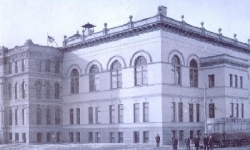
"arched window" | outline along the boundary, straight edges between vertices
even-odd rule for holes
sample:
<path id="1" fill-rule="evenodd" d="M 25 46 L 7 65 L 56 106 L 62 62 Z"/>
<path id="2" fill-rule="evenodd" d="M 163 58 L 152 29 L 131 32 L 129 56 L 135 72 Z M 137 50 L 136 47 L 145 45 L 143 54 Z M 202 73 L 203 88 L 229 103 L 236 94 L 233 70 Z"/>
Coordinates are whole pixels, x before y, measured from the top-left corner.
<path id="1" fill-rule="evenodd" d="M 122 78 L 121 67 L 122 69 L 120 62 L 116 60 L 117 61 L 114 61 L 111 67 L 111 75 L 112 89 L 121 88 L 122 86 Z"/>
<path id="2" fill-rule="evenodd" d="M 77 69 L 73 69 L 71 72 L 70 77 L 71 75 L 71 94 L 75 94 L 79 93 L 79 73 Z"/>
<path id="3" fill-rule="evenodd" d="M 146 85 L 147 83 L 147 62 L 145 58 L 146 57 L 140 56 L 136 59 L 135 64 L 135 86 L 137 86 Z"/>
<path id="4" fill-rule="evenodd" d="M 95 91 L 99 91 L 99 74 L 98 76 L 99 71 L 98 67 L 95 65 L 93 65 L 90 69 L 89 73 L 90 71 L 89 80 L 90 90 L 91 92 Z"/>
<path id="5" fill-rule="evenodd" d="M 42 85 L 38 80 L 35 84 L 36 90 L 36 98 L 39 99 L 41 98 L 41 93 Z"/>
<path id="6" fill-rule="evenodd" d="M 190 62 L 190 86 L 193 87 L 198 87 L 198 68 L 197 63 L 193 58 Z"/>
<path id="7" fill-rule="evenodd" d="M 22 95 L 23 100 L 24 99 L 26 94 L 25 82 L 23 81 L 21 85 Z"/>
<path id="8" fill-rule="evenodd" d="M 59 83 L 55 83 L 55 99 L 59 99 L 60 89 Z"/>
<path id="9" fill-rule="evenodd" d="M 17 99 L 18 95 L 18 83 L 15 83 L 15 99 Z"/>
<path id="10" fill-rule="evenodd" d="M 174 55 L 172 59 L 173 72 L 174 78 L 174 84 L 180 85 L 181 83 L 181 66 L 179 57 L 176 55 Z"/>
<path id="11" fill-rule="evenodd" d="M 46 83 L 45 81 L 45 98 L 48 99 L 50 98 L 50 84 L 48 80 Z"/>

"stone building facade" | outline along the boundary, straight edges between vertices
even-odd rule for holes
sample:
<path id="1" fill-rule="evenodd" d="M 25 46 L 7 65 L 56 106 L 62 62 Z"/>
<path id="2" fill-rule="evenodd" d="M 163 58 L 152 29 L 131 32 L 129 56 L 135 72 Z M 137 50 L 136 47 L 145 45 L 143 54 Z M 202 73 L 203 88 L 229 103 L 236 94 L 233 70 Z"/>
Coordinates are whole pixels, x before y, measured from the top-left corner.
<path id="1" fill-rule="evenodd" d="M 182 143 L 187 136 L 193 137 L 197 134 L 202 137 L 204 133 L 204 107 L 207 108 L 207 119 L 216 118 L 235 117 L 240 119 L 249 119 L 249 75 L 250 45 L 225 37 L 221 33 L 217 34 L 206 30 L 203 26 L 200 28 L 189 25 L 183 21 L 179 22 L 168 17 L 166 7 L 160 6 L 156 15 L 152 17 L 138 21 L 133 21 L 130 15 L 129 22 L 124 25 L 109 29 L 105 22 L 103 31 L 95 33 L 92 28 L 86 28 L 82 34 L 77 33 L 63 40 L 63 47 L 57 48 L 33 44 L 31 40 L 27 41 L 24 46 L 9 49 L 1 47 L 1 105 L 1 142 L 6 143 L 13 141 L 21 141 L 27 143 L 69 142 L 78 143 L 154 143 L 156 134 L 160 135 L 162 140 L 161 144 L 171 144 L 171 138 L 175 135 Z M 204 92 L 207 100 L 204 106 Z"/>

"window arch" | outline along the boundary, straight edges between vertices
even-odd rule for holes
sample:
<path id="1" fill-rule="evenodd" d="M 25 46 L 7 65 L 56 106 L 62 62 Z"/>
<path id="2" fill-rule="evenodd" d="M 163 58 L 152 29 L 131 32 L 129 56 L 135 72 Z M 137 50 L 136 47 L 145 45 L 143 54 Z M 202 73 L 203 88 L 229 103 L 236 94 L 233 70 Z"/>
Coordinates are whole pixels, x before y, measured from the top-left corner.
<path id="1" fill-rule="evenodd" d="M 116 61 L 113 62 L 111 68 L 111 81 L 112 79 L 111 83 L 112 81 L 111 87 L 112 85 L 112 89 L 121 88 L 122 86 L 122 75 L 121 70 L 122 66 L 121 68 L 121 64 L 120 62 L 116 60 Z"/>
<path id="2" fill-rule="evenodd" d="M 181 83 L 181 65 L 179 57 L 176 55 L 174 55 L 172 59 L 173 72 L 174 78 L 174 84 L 180 85 Z"/>
<path id="3" fill-rule="evenodd" d="M 90 72 L 89 79 L 90 92 L 97 91 L 99 91 L 99 77 L 98 72 L 99 74 L 99 70 L 97 66 L 98 65 L 92 65 L 89 72 Z"/>
<path id="4" fill-rule="evenodd" d="M 60 91 L 60 87 L 59 83 L 55 83 L 55 99 L 59 99 Z"/>
<path id="5" fill-rule="evenodd" d="M 48 81 L 46 82 L 45 83 L 45 98 L 48 99 L 50 98 L 50 82 Z"/>
<path id="6" fill-rule="evenodd" d="M 22 99 L 24 99 L 26 94 L 25 82 L 23 81 L 21 85 L 22 95 Z"/>
<path id="7" fill-rule="evenodd" d="M 79 73 L 77 69 L 73 69 L 71 72 L 70 77 L 71 75 L 71 94 L 75 94 L 79 93 Z"/>
<path id="8" fill-rule="evenodd" d="M 37 81 L 35 85 L 36 89 L 36 98 L 39 99 L 41 98 L 41 95 L 42 85 L 40 81 Z"/>
<path id="9" fill-rule="evenodd" d="M 135 64 L 135 86 L 137 86 L 146 85 L 147 83 L 147 62 L 145 57 L 141 56 L 140 56 L 136 59 Z"/>
<path id="10" fill-rule="evenodd" d="M 15 99 L 17 99 L 18 95 L 18 83 L 15 83 Z"/>
<path id="11" fill-rule="evenodd" d="M 190 62 L 190 86 L 193 87 L 198 87 L 198 67 L 197 63 L 193 58 Z"/>

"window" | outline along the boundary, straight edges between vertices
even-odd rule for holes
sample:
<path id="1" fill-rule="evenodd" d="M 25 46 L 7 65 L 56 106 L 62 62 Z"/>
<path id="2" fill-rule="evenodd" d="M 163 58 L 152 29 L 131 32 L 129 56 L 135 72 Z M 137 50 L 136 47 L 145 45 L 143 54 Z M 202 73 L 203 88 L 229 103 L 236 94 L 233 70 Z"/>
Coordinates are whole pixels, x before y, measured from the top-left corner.
<path id="1" fill-rule="evenodd" d="M 200 122 L 200 104 L 196 104 L 196 121 L 199 122 Z"/>
<path id="2" fill-rule="evenodd" d="M 69 138 L 71 143 L 74 142 L 74 133 L 73 132 L 69 132 Z"/>
<path id="3" fill-rule="evenodd" d="M 12 63 L 10 61 L 9 63 L 8 67 L 9 66 L 8 70 L 9 72 L 7 73 L 12 74 Z"/>
<path id="4" fill-rule="evenodd" d="M 59 83 L 55 83 L 55 99 L 59 99 L 60 91 L 60 87 Z"/>
<path id="5" fill-rule="evenodd" d="M 172 130 L 172 137 L 176 137 L 176 130 Z"/>
<path id="6" fill-rule="evenodd" d="M 71 78 L 71 94 L 75 94 L 79 93 L 79 73 L 77 69 L 73 69 L 71 72 L 71 76 L 70 74 Z"/>
<path id="7" fill-rule="evenodd" d="M 111 68 L 112 69 L 111 72 L 112 88 L 112 89 L 121 88 L 122 86 L 122 78 L 121 67 L 122 69 L 120 62 L 118 61 L 114 61 Z"/>
<path id="8" fill-rule="evenodd" d="M 55 124 L 58 125 L 60 124 L 60 109 L 55 109 Z"/>
<path id="9" fill-rule="evenodd" d="M 42 123 L 42 116 L 41 118 L 42 112 L 41 108 L 37 108 L 37 125 L 41 125 Z"/>
<path id="10" fill-rule="evenodd" d="M 244 104 L 242 102 L 241 107 L 241 117 L 244 118 Z"/>
<path id="11" fill-rule="evenodd" d="M 183 122 L 183 103 L 179 102 L 181 103 L 178 103 L 178 111 L 179 113 L 178 112 L 179 116 L 179 122 Z"/>
<path id="12" fill-rule="evenodd" d="M 146 57 L 140 56 L 136 59 L 135 64 L 135 86 L 137 86 L 146 85 L 147 83 L 147 62 L 145 58 Z"/>
<path id="13" fill-rule="evenodd" d="M 68 111 L 70 111 L 70 124 L 74 124 L 74 110 L 72 108 Z"/>
<path id="14" fill-rule="evenodd" d="M 80 108 L 77 108 L 76 111 L 76 116 L 77 114 L 76 118 L 77 116 L 77 120 L 76 124 L 80 124 Z"/>
<path id="15" fill-rule="evenodd" d="M 184 134 L 183 130 L 179 130 L 179 140 L 182 141 L 184 136 Z"/>
<path id="16" fill-rule="evenodd" d="M 93 142 L 93 133 L 92 132 L 88 132 L 88 142 L 91 143 Z"/>
<path id="17" fill-rule="evenodd" d="M 239 105 L 240 104 L 236 103 L 236 117 L 239 118 Z"/>
<path id="18" fill-rule="evenodd" d="M 19 141 L 19 133 L 15 133 L 15 141 Z"/>
<path id="19" fill-rule="evenodd" d="M 110 143 L 115 143 L 115 133 L 114 132 L 110 132 L 109 136 L 110 134 Z"/>
<path id="20" fill-rule="evenodd" d="M 134 143 L 139 143 L 139 132 L 137 131 L 135 132 L 134 133 Z"/>
<path id="21" fill-rule="evenodd" d="M 26 71 L 25 70 L 25 59 L 22 59 L 22 72 Z"/>
<path id="22" fill-rule="evenodd" d="M 198 87 L 198 68 L 197 63 L 193 58 L 190 62 L 190 86 L 193 87 Z"/>
<path id="23" fill-rule="evenodd" d="M 215 118 L 215 105 L 216 104 L 213 103 L 209 104 L 209 118 Z"/>
<path id="24" fill-rule="evenodd" d="M 22 109 L 22 125 L 26 124 L 26 117 L 25 112 L 26 114 L 26 109 Z"/>
<path id="25" fill-rule="evenodd" d="M 55 64 L 55 73 L 58 74 L 60 73 L 60 65 L 57 61 Z"/>
<path id="26" fill-rule="evenodd" d="M 88 121 L 89 119 L 89 124 L 93 124 L 93 107 L 89 107 L 88 111 L 89 109 L 89 116 Z"/>
<path id="27" fill-rule="evenodd" d="M 172 102 L 172 122 L 175 122 L 176 120 L 176 103 L 174 102 Z"/>
<path id="28" fill-rule="evenodd" d="M 123 143 L 123 132 L 118 132 L 118 143 Z"/>
<path id="29" fill-rule="evenodd" d="M 23 81 L 21 86 L 22 90 L 21 88 L 22 92 L 22 99 L 24 99 L 26 95 L 26 93 L 25 82 Z"/>
<path id="30" fill-rule="evenodd" d="M 42 133 L 37 133 L 37 143 L 41 143 L 42 141 Z"/>
<path id="31" fill-rule="evenodd" d="M 9 100 L 13 99 L 12 98 L 12 84 L 10 82 L 8 86 L 9 96 Z"/>
<path id="32" fill-rule="evenodd" d="M 238 86 L 238 76 L 236 75 L 234 75 L 235 79 L 235 88 L 239 87 Z"/>
<path id="33" fill-rule="evenodd" d="M 139 122 L 139 103 L 135 103 L 137 104 L 134 104 L 134 122 L 137 123 Z"/>
<path id="34" fill-rule="evenodd" d="M 47 108 L 46 111 L 46 124 L 49 125 L 51 124 L 51 112 L 49 108 Z"/>
<path id="35" fill-rule="evenodd" d="M 18 109 L 15 109 L 15 125 L 18 125 Z"/>
<path id="36" fill-rule="evenodd" d="M 143 134 L 143 143 L 148 143 L 149 141 L 149 131 L 144 131 Z"/>
<path id="37" fill-rule="evenodd" d="M 51 133 L 49 131 L 47 134 L 47 143 L 50 143 L 51 141 Z"/>
<path id="38" fill-rule="evenodd" d="M 193 139 L 194 135 L 194 131 L 192 130 L 190 130 L 190 139 Z"/>
<path id="39" fill-rule="evenodd" d="M 24 133 L 22 133 L 22 137 L 23 143 L 26 143 L 26 134 Z"/>
<path id="40" fill-rule="evenodd" d="M 189 121 L 192 122 L 193 122 L 193 104 L 189 104 Z"/>
<path id="41" fill-rule="evenodd" d="M 123 104 L 119 104 L 118 107 L 118 123 L 123 123 Z"/>
<path id="42" fill-rule="evenodd" d="M 232 74 L 228 75 L 230 76 L 230 87 L 233 87 L 233 75 Z"/>
<path id="43" fill-rule="evenodd" d="M 50 86 L 50 82 L 48 81 L 46 82 L 45 83 L 45 98 L 48 99 L 50 98 L 50 89 L 51 91 Z"/>
<path id="44" fill-rule="evenodd" d="M 15 61 L 15 73 L 18 73 L 18 61 Z"/>
<path id="45" fill-rule="evenodd" d="M 208 75 L 209 81 L 209 87 L 214 87 L 215 85 L 214 74 L 210 75 Z"/>
<path id="46" fill-rule="evenodd" d="M 41 93 L 42 85 L 40 81 L 38 81 L 35 83 L 36 93 L 36 98 L 39 99 L 41 98 Z"/>
<path id="47" fill-rule="evenodd" d="M 243 78 L 244 77 L 240 76 L 240 88 L 243 88 Z"/>
<path id="48" fill-rule="evenodd" d="M 11 143 L 12 140 L 12 133 L 9 133 L 9 139 Z"/>
<path id="49" fill-rule="evenodd" d="M 60 133 L 58 131 L 56 134 L 56 141 L 57 143 L 60 142 Z"/>
<path id="50" fill-rule="evenodd" d="M 197 134 L 200 139 L 200 130 L 197 130 Z"/>
<path id="51" fill-rule="evenodd" d="M 50 60 L 46 60 L 48 61 L 45 61 L 45 72 L 50 72 Z"/>
<path id="52" fill-rule="evenodd" d="M 9 113 L 9 125 L 12 125 L 12 110 L 10 108 Z"/>
<path id="53" fill-rule="evenodd" d="M 38 60 L 36 63 L 36 67 L 38 72 L 42 72 L 42 61 Z"/>
<path id="54" fill-rule="evenodd" d="M 143 103 L 143 122 L 149 122 L 149 104 L 150 103 L 147 102 Z"/>
<path id="55" fill-rule="evenodd" d="M 230 103 L 231 107 L 231 116 L 229 117 L 234 117 L 234 103 Z"/>
<path id="56" fill-rule="evenodd" d="M 18 97 L 18 83 L 15 83 L 15 101 Z"/>
<path id="57" fill-rule="evenodd" d="M 176 55 L 174 55 L 172 59 L 172 64 L 173 68 L 172 72 L 173 71 L 174 80 L 174 84 L 180 85 L 181 83 L 181 65 L 179 57 Z"/>
<path id="58" fill-rule="evenodd" d="M 100 132 L 96 132 L 95 135 L 96 133 L 96 143 L 100 143 Z"/>
<path id="59" fill-rule="evenodd" d="M 79 143 L 80 141 L 80 132 L 76 132 L 76 137 L 77 135 L 76 140 L 78 141 L 75 141 Z"/>
<path id="60" fill-rule="evenodd" d="M 110 105 L 110 110 L 109 108 L 110 116 L 110 123 L 115 123 L 115 105 Z"/>
<path id="61" fill-rule="evenodd" d="M 89 82 L 90 88 L 90 92 L 99 91 L 99 74 L 98 76 L 99 71 L 98 67 L 95 65 L 93 65 L 90 69 L 89 81 L 90 83 Z"/>
<path id="62" fill-rule="evenodd" d="M 101 119 L 100 110 L 100 106 L 99 106 L 95 108 L 96 110 L 96 115 L 95 113 L 96 117 L 96 124 L 100 124 Z"/>

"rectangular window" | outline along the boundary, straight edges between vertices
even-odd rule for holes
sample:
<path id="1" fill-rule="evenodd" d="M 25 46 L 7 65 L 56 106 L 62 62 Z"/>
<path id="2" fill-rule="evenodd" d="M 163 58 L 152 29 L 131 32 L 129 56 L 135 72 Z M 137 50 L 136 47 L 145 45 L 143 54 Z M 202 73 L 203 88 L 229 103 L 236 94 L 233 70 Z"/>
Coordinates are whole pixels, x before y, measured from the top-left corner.
<path id="1" fill-rule="evenodd" d="M 110 123 L 115 123 L 115 105 L 110 105 L 109 109 L 110 119 Z"/>
<path id="2" fill-rule="evenodd" d="M 111 71 L 112 85 L 112 89 L 122 88 L 121 87 L 121 78 L 122 80 L 121 75 L 121 70 L 117 70 L 115 69 Z"/>
<path id="3" fill-rule="evenodd" d="M 149 141 L 149 131 L 144 131 L 143 134 L 143 143 L 148 143 Z"/>
<path id="4" fill-rule="evenodd" d="M 99 143 L 100 143 L 100 132 L 96 132 L 95 134 L 96 134 L 95 138 L 96 136 L 96 141 L 94 142 Z"/>
<path id="5" fill-rule="evenodd" d="M 56 134 L 56 142 L 59 143 L 60 141 L 60 133 L 58 131 Z"/>
<path id="6" fill-rule="evenodd" d="M 238 76 L 236 75 L 234 75 L 235 79 L 235 88 L 239 87 L 238 86 Z"/>
<path id="7" fill-rule="evenodd" d="M 50 61 L 48 59 L 45 63 L 45 72 L 50 72 Z"/>
<path id="8" fill-rule="evenodd" d="M 93 107 L 89 107 L 88 110 L 89 111 L 89 115 L 88 120 L 89 120 L 89 124 L 93 124 Z"/>
<path id="9" fill-rule="evenodd" d="M 24 109 L 22 109 L 22 125 L 26 124 L 26 115 L 25 114 L 26 110 Z"/>
<path id="10" fill-rule="evenodd" d="M 51 133 L 49 133 L 51 132 L 47 133 L 47 143 L 50 143 L 51 141 Z"/>
<path id="11" fill-rule="evenodd" d="M 214 87 L 215 85 L 214 74 L 210 75 L 208 75 L 209 81 L 209 87 Z"/>
<path id="12" fill-rule="evenodd" d="M 92 132 L 88 132 L 88 142 L 91 143 L 93 142 L 93 133 Z"/>
<path id="13" fill-rule="evenodd" d="M 139 132 L 137 131 L 135 132 L 134 133 L 134 143 L 139 143 Z"/>
<path id="14" fill-rule="evenodd" d="M 25 59 L 22 59 L 22 72 L 26 71 L 25 70 Z"/>
<path id="15" fill-rule="evenodd" d="M 46 124 L 49 125 L 51 124 L 51 112 L 49 108 L 47 108 L 46 111 Z"/>
<path id="16" fill-rule="evenodd" d="M 8 68 L 9 74 L 12 74 L 12 63 L 10 61 L 8 66 L 10 67 Z"/>
<path id="17" fill-rule="evenodd" d="M 240 76 L 240 88 L 243 88 L 243 78 L 244 77 Z"/>
<path id="18" fill-rule="evenodd" d="M 230 74 L 230 87 L 233 87 L 233 76 L 234 75 Z"/>
<path id="19" fill-rule="evenodd" d="M 189 121 L 192 122 L 193 122 L 193 104 L 191 104 L 193 103 L 189 104 Z"/>
<path id="20" fill-rule="evenodd" d="M 60 65 L 57 61 L 55 64 L 55 73 L 58 74 L 59 74 L 60 70 Z"/>
<path id="21" fill-rule="evenodd" d="M 239 118 L 239 105 L 240 104 L 236 103 L 236 117 Z"/>
<path id="22" fill-rule="evenodd" d="M 196 118 L 197 122 L 200 122 L 200 104 L 196 104 Z"/>
<path id="23" fill-rule="evenodd" d="M 178 103 L 178 110 L 179 114 L 178 112 L 179 118 L 179 122 L 183 122 L 183 103 Z"/>
<path id="24" fill-rule="evenodd" d="M 58 125 L 60 124 L 60 109 L 55 109 L 55 124 Z"/>
<path id="25" fill-rule="evenodd" d="M 42 133 L 37 133 L 37 143 L 41 143 L 42 141 Z"/>
<path id="26" fill-rule="evenodd" d="M 72 108 L 69 110 L 70 114 L 70 124 L 74 124 L 74 110 Z"/>
<path id="27" fill-rule="evenodd" d="M 19 133 L 15 133 L 15 141 L 19 141 Z"/>
<path id="28" fill-rule="evenodd" d="M 72 144 L 74 141 L 74 133 L 73 132 L 69 132 L 69 139 Z"/>
<path id="29" fill-rule="evenodd" d="M 9 100 L 13 99 L 12 98 L 12 84 L 10 82 L 8 86 L 9 96 Z"/>
<path id="30" fill-rule="evenodd" d="M 15 125 L 18 125 L 18 109 L 15 109 Z"/>
<path id="31" fill-rule="evenodd" d="M 216 104 L 213 103 L 209 104 L 209 118 L 215 118 L 215 105 Z"/>
<path id="32" fill-rule="evenodd" d="M 194 131 L 192 130 L 190 130 L 190 139 L 193 139 L 194 135 Z"/>
<path id="33" fill-rule="evenodd" d="M 172 102 L 172 122 L 176 122 L 176 103 L 174 102 Z"/>
<path id="34" fill-rule="evenodd" d="M 123 143 L 123 132 L 118 132 L 118 143 Z"/>
<path id="35" fill-rule="evenodd" d="M 18 73 L 18 61 L 15 61 L 15 73 Z"/>
<path id="36" fill-rule="evenodd" d="M 22 137 L 23 143 L 26 143 L 26 134 L 24 133 L 22 133 Z"/>
<path id="37" fill-rule="evenodd" d="M 139 103 L 135 103 L 137 104 L 134 104 L 134 122 L 137 123 L 139 122 Z"/>
<path id="38" fill-rule="evenodd" d="M 76 132 L 76 137 L 77 135 L 76 139 L 77 141 L 76 142 L 80 143 L 80 132 Z"/>
<path id="39" fill-rule="evenodd" d="M 114 132 L 110 132 L 109 136 L 110 134 L 110 143 L 115 143 L 115 133 Z"/>
<path id="40" fill-rule="evenodd" d="M 184 134 L 183 130 L 179 130 L 179 140 L 182 141 L 184 136 Z"/>
<path id="41" fill-rule="evenodd" d="M 9 125 L 12 125 L 12 110 L 9 110 Z"/>
<path id="42" fill-rule="evenodd" d="M 42 61 L 39 61 L 39 59 L 36 63 L 36 67 L 38 72 L 42 72 Z"/>
<path id="43" fill-rule="evenodd" d="M 244 104 L 242 102 L 241 107 L 241 117 L 244 118 Z"/>
<path id="44" fill-rule="evenodd" d="M 11 142 L 13 140 L 12 137 L 12 133 L 9 133 L 9 141 Z"/>
<path id="45" fill-rule="evenodd" d="M 37 108 L 37 125 L 41 125 L 42 123 L 42 116 L 41 118 L 42 112 L 41 108 Z"/>
<path id="46" fill-rule="evenodd" d="M 76 109 L 77 113 L 76 111 L 77 115 L 76 113 L 77 117 L 76 115 L 77 119 L 77 120 L 76 124 L 80 124 L 80 108 L 78 108 Z"/>
<path id="47" fill-rule="evenodd" d="M 123 104 L 119 104 L 118 107 L 118 123 L 123 123 Z"/>
<path id="48" fill-rule="evenodd" d="M 234 117 L 234 103 L 230 103 L 231 105 L 231 113 L 230 117 Z"/>
<path id="49" fill-rule="evenodd" d="M 176 137 L 176 130 L 172 130 L 172 137 Z"/>
<path id="50" fill-rule="evenodd" d="M 100 124 L 101 122 L 100 108 L 100 106 L 96 107 L 95 108 L 96 111 L 95 112 L 96 124 Z"/>
<path id="51" fill-rule="evenodd" d="M 200 139 L 200 130 L 197 130 L 197 134 Z"/>
<path id="52" fill-rule="evenodd" d="M 149 104 L 150 103 L 147 102 L 143 103 L 143 122 L 149 122 Z"/>

